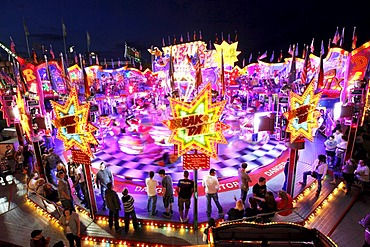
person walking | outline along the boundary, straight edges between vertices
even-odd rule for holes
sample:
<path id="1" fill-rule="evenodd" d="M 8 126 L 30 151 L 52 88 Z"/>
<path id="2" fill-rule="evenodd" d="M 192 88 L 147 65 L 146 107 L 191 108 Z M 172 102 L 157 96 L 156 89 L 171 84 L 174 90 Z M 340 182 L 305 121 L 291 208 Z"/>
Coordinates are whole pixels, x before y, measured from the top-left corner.
<path id="1" fill-rule="evenodd" d="M 158 173 L 162 179 L 162 183 L 163 203 L 166 211 L 164 213 L 163 211 L 163 216 L 167 218 L 170 218 L 173 214 L 172 205 L 174 201 L 173 190 L 173 184 L 172 179 L 168 174 L 167 176 L 164 169 L 160 169 Z"/>
<path id="2" fill-rule="evenodd" d="M 322 180 L 325 176 L 327 172 L 328 168 L 328 166 L 326 163 L 326 156 L 322 154 L 320 154 L 317 159 L 316 159 L 312 165 L 312 167 L 311 171 L 307 171 L 303 173 L 303 180 L 302 182 L 298 182 L 303 186 L 306 186 L 307 180 L 307 176 L 310 175 L 316 179 L 318 184 L 318 188 L 316 192 L 316 196 L 319 196 L 321 191 L 322 185 Z"/>
<path id="3" fill-rule="evenodd" d="M 242 163 L 240 168 L 238 169 L 239 181 L 239 185 L 241 192 L 240 199 L 242 200 L 243 204 L 244 206 L 245 204 L 245 200 L 246 200 L 249 189 L 249 183 L 253 182 L 246 171 L 246 169 L 248 165 L 245 161 L 244 163 Z"/>
<path id="4" fill-rule="evenodd" d="M 98 189 L 100 188 L 101 195 L 103 202 L 103 210 L 105 210 L 107 209 L 105 199 L 105 192 L 107 189 L 107 184 L 111 182 L 114 187 L 114 180 L 113 176 L 111 172 L 105 165 L 103 162 L 101 162 L 99 171 L 97 172 L 96 177 L 96 185 Z"/>
<path id="5" fill-rule="evenodd" d="M 79 215 L 75 212 L 72 211 L 71 208 L 67 207 L 64 210 L 62 215 L 59 220 L 64 229 L 64 232 L 69 243 L 69 246 L 72 247 L 76 246 L 77 247 L 81 247 L 80 228 L 81 230 Z"/>
<path id="6" fill-rule="evenodd" d="M 127 188 L 124 188 L 122 192 L 122 196 L 123 195 L 121 199 L 124 207 L 124 211 L 125 215 L 124 214 L 125 220 L 124 218 L 125 226 L 125 232 L 128 233 L 129 229 L 130 217 L 130 215 L 133 223 L 134 229 L 137 229 L 138 227 L 138 222 L 135 211 L 134 204 L 134 199 L 131 195 L 127 194 L 129 193 Z"/>
<path id="7" fill-rule="evenodd" d="M 120 230 L 119 221 L 119 212 L 121 209 L 121 204 L 119 200 L 119 198 L 117 194 L 113 189 L 113 185 L 110 181 L 107 185 L 107 189 L 105 192 L 105 199 L 106 205 L 109 210 L 109 218 L 108 220 L 109 224 L 109 228 L 112 229 L 113 225 L 113 219 L 114 217 L 114 222 L 115 230 L 118 231 Z"/>
<path id="8" fill-rule="evenodd" d="M 63 207 L 64 208 L 68 207 L 72 209 L 74 208 L 73 203 L 73 198 L 71 194 L 71 190 L 69 182 L 65 180 L 66 175 L 64 171 L 62 170 L 60 170 L 57 175 L 58 179 L 58 185 L 57 183 L 58 192 L 58 196 L 61 203 Z"/>
<path id="9" fill-rule="evenodd" d="M 223 209 L 219 201 L 218 194 L 219 187 L 219 183 L 217 177 L 215 176 L 216 174 L 216 170 L 212 168 L 207 176 L 203 178 L 202 183 L 202 185 L 205 189 L 206 196 L 207 202 L 207 211 L 206 209 L 208 219 L 212 218 L 211 217 L 212 210 L 211 199 L 213 199 L 214 203 L 215 203 L 218 210 L 219 217 L 222 218 L 224 215 Z"/>
<path id="10" fill-rule="evenodd" d="M 147 211 L 152 213 L 150 214 L 153 216 L 157 214 L 158 210 L 156 210 L 157 198 L 157 193 L 156 188 L 158 185 L 157 179 L 156 181 L 154 178 L 154 172 L 152 171 L 149 172 L 149 177 L 145 179 L 146 185 L 146 189 L 148 197 L 147 206 Z"/>
<path id="11" fill-rule="evenodd" d="M 178 204 L 180 216 L 180 222 L 188 222 L 189 218 L 188 215 L 191 203 L 191 198 L 194 191 L 194 181 L 189 179 L 189 172 L 185 170 L 183 174 L 184 178 L 179 180 L 176 189 L 176 191 L 178 195 Z M 184 212 L 184 207 L 185 209 L 185 215 Z"/>
<path id="12" fill-rule="evenodd" d="M 57 185 L 57 176 L 56 178 L 57 170 L 57 165 L 60 163 L 64 164 L 60 157 L 55 153 L 53 148 L 51 148 L 48 150 L 48 154 L 46 157 L 46 165 L 49 167 L 46 167 L 47 174 L 46 175 L 48 179 L 48 182 L 53 184 L 56 185 Z"/>

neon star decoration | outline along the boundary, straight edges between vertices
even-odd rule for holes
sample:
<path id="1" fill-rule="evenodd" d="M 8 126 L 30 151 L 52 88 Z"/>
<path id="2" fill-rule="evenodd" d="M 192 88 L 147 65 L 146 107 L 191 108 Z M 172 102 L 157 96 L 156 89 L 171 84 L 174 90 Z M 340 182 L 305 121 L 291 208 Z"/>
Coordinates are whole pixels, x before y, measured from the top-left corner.
<path id="1" fill-rule="evenodd" d="M 173 119 L 162 121 L 172 132 L 168 142 L 178 145 L 178 156 L 185 154 L 189 151 L 193 150 L 197 150 L 213 158 L 217 159 L 217 144 L 227 144 L 227 141 L 222 132 L 230 127 L 229 126 L 219 121 L 221 115 L 226 104 L 226 101 L 212 103 L 211 84 L 207 84 L 202 90 L 191 102 L 187 103 L 175 98 L 169 98 Z"/>
<path id="2" fill-rule="evenodd" d="M 287 130 L 285 131 L 290 133 L 290 143 L 294 142 L 297 138 L 301 137 L 305 137 L 311 141 L 313 141 L 313 128 L 318 128 L 318 123 L 317 119 L 320 113 L 316 112 L 316 108 L 322 94 L 322 92 L 314 94 L 314 82 L 312 81 L 307 87 L 302 95 L 299 95 L 293 92 L 290 92 L 290 111 L 283 113 L 284 117 L 288 120 Z"/>
<path id="3" fill-rule="evenodd" d="M 69 150 L 73 148 L 77 148 L 90 157 L 94 156 L 93 155 L 89 144 L 98 144 L 93 132 L 97 130 L 95 126 L 88 122 L 89 111 L 90 107 L 90 103 L 80 105 L 77 94 L 76 89 L 72 89 L 68 99 L 67 100 L 64 105 L 51 101 L 55 116 L 53 123 L 58 129 L 57 138 L 63 141 L 65 150 Z"/>
<path id="4" fill-rule="evenodd" d="M 238 42 L 235 42 L 231 44 L 229 44 L 225 41 L 224 41 L 220 44 L 222 45 L 214 44 L 214 45 L 216 49 L 216 53 L 214 54 L 215 58 L 215 61 L 219 64 L 221 64 L 221 51 L 222 51 L 224 59 L 224 64 L 234 66 L 234 63 L 238 61 L 238 60 L 237 56 L 242 52 L 238 51 L 237 50 Z"/>

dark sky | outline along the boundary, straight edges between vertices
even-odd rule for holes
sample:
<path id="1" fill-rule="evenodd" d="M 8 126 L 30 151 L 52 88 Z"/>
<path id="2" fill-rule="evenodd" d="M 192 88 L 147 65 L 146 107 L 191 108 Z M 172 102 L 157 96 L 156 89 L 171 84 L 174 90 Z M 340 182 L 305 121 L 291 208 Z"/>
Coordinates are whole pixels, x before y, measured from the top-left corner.
<path id="1" fill-rule="evenodd" d="M 240 61 L 244 58 L 248 59 L 251 51 L 255 59 L 258 52 L 264 53 L 267 49 L 270 55 L 273 50 L 277 54 L 281 49 L 286 54 L 290 43 L 299 43 L 299 52 L 302 52 L 303 44 L 309 44 L 314 37 L 316 54 L 323 39 L 326 48 L 329 38 L 333 38 L 337 25 L 341 31 L 345 26 L 344 48 L 350 48 L 353 26 L 357 26 L 358 40 L 358 46 L 370 40 L 370 0 L 335 1 L 321 0 L 304 1 L 250 0 L 239 1 L 233 0 L 106 0 L 73 0 L 37 0 L 33 1 L 7 0 L 1 0 L 0 9 L 0 41 L 6 45 L 10 44 L 9 35 L 14 39 L 17 51 L 21 54 L 26 54 L 26 45 L 22 21 L 23 17 L 30 33 L 29 40 L 30 46 L 39 49 L 40 45 L 44 45 L 47 49 L 51 43 L 56 54 L 63 51 L 63 45 L 61 19 L 63 19 L 67 30 L 67 47 L 74 46 L 78 53 L 87 52 L 86 31 L 90 33 L 91 41 L 90 50 L 99 52 L 101 61 L 104 57 L 109 59 L 123 58 L 124 42 L 142 51 L 144 58 L 149 58 L 147 50 L 152 45 L 161 47 L 163 37 L 167 44 L 168 36 L 175 36 L 179 40 L 181 33 L 186 41 L 187 31 L 193 38 L 193 31 L 202 32 L 203 40 L 207 42 L 215 40 L 215 33 L 220 37 L 223 31 L 225 40 L 230 33 L 232 41 L 237 31 L 239 43 L 239 49 L 242 53 L 238 57 Z M 36 52 L 41 53 L 41 49 Z"/>

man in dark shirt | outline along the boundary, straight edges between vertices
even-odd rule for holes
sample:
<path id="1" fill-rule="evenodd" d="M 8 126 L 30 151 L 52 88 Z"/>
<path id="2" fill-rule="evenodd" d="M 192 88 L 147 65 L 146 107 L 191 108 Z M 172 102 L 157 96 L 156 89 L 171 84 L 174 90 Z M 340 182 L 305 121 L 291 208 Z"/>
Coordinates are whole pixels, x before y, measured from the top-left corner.
<path id="1" fill-rule="evenodd" d="M 257 209 L 257 206 L 262 203 L 265 202 L 265 198 L 267 190 L 266 182 L 266 178 L 262 177 L 260 177 L 258 182 L 254 185 L 252 190 L 253 194 L 253 196 L 251 202 L 251 206 L 253 209 Z"/>
<path id="2" fill-rule="evenodd" d="M 114 179 L 110 170 L 106 168 L 105 164 L 102 162 L 100 165 L 100 170 L 97 172 L 96 177 L 96 185 L 99 190 L 99 186 L 100 187 L 101 195 L 103 202 L 103 210 L 106 210 L 105 193 L 105 192 L 107 189 L 107 184 L 111 182 L 114 187 Z"/>
<path id="3" fill-rule="evenodd" d="M 174 201 L 173 190 L 172 178 L 168 175 L 167 176 L 164 169 L 160 169 L 158 173 L 162 179 L 163 203 L 166 211 L 167 212 L 163 212 L 163 216 L 167 218 L 171 217 L 173 214 L 172 205 Z"/>
<path id="4" fill-rule="evenodd" d="M 189 177 L 189 173 L 188 171 L 184 171 L 184 179 L 180 179 L 178 182 L 176 190 L 178 194 L 178 204 L 180 216 L 180 221 L 182 222 L 186 222 L 189 220 L 188 216 L 189 208 L 190 210 L 191 198 L 194 191 L 194 181 L 191 180 L 187 177 Z M 184 213 L 184 207 L 185 209 L 185 216 Z"/>

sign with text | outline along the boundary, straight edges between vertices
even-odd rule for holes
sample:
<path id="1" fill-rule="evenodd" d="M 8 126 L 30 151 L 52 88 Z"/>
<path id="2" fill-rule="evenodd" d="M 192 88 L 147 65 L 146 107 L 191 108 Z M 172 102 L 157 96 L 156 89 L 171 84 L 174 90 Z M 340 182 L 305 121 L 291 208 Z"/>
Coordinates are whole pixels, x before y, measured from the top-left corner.
<path id="1" fill-rule="evenodd" d="M 89 156 L 80 150 L 73 150 L 73 149 L 71 150 L 72 158 L 73 162 L 80 164 L 91 165 L 91 160 Z"/>
<path id="2" fill-rule="evenodd" d="M 184 154 L 183 157 L 183 169 L 186 170 L 205 169 L 209 169 L 210 167 L 210 157 L 205 154 Z"/>

